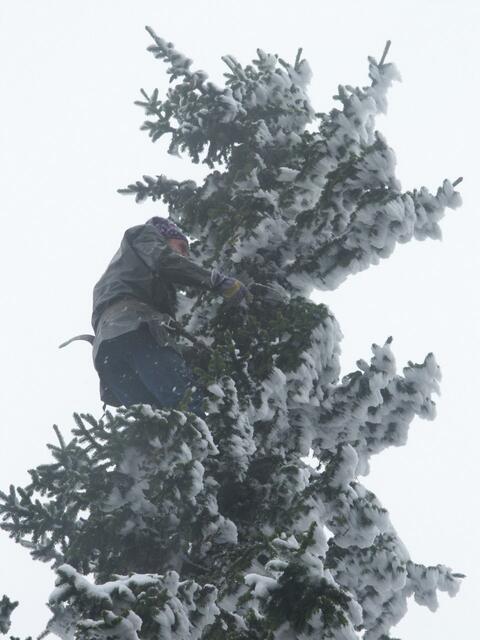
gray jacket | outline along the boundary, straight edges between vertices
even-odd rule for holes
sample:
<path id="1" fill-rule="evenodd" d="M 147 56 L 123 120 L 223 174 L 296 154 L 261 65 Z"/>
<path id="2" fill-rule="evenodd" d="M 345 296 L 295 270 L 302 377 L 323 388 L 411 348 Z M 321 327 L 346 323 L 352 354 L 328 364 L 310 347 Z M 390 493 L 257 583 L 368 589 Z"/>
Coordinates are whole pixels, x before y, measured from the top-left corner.
<path id="1" fill-rule="evenodd" d="M 94 287 L 93 300 L 92 324 L 95 334 L 93 345 L 93 357 L 95 363 L 99 348 L 103 341 L 112 339 L 127 332 L 136 330 L 143 324 L 147 324 L 152 334 L 159 343 L 177 348 L 174 339 L 163 324 L 175 316 L 176 306 L 176 285 L 191 286 L 206 290 L 211 288 L 211 271 L 203 268 L 190 259 L 177 253 L 170 248 L 165 237 L 158 232 L 154 225 L 144 224 L 129 228 L 125 233 L 120 246 L 101 278 Z"/>

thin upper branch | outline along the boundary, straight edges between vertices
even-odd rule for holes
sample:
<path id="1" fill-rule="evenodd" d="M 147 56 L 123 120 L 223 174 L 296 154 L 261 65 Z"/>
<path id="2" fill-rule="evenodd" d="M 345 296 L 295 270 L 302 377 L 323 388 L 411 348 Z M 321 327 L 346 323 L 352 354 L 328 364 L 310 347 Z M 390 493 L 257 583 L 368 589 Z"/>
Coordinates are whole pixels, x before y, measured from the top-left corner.
<path id="1" fill-rule="evenodd" d="M 391 40 L 388 40 L 386 43 L 382 56 L 379 63 L 379 66 L 382 66 L 384 63 L 389 50 L 391 45 Z"/>

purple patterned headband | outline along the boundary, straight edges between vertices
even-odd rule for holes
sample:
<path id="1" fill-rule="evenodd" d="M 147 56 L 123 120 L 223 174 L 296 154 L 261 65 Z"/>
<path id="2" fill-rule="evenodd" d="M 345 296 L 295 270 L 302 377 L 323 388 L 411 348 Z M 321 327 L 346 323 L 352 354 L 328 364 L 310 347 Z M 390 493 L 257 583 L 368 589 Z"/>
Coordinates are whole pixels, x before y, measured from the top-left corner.
<path id="1" fill-rule="evenodd" d="M 166 218 L 155 216 L 148 220 L 145 224 L 150 224 L 154 226 L 165 238 L 172 239 L 179 239 L 183 240 L 188 243 L 188 239 L 178 226 Z"/>

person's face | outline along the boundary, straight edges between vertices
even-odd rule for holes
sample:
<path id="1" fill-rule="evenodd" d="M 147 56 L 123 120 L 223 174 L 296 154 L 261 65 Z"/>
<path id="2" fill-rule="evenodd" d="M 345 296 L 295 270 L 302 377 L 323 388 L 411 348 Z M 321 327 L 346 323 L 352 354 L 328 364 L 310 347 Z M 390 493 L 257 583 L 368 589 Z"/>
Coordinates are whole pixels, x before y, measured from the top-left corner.
<path id="1" fill-rule="evenodd" d="M 188 257 L 189 253 L 189 248 L 188 243 L 184 240 L 177 238 L 171 238 L 168 240 L 168 244 L 172 250 L 180 254 L 185 257 Z"/>

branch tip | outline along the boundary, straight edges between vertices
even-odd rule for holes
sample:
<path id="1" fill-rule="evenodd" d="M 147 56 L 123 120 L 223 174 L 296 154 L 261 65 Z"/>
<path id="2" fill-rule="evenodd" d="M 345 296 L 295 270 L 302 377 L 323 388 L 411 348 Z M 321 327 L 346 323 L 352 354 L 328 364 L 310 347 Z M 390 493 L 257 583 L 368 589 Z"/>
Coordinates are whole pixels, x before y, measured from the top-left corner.
<path id="1" fill-rule="evenodd" d="M 385 60 L 390 48 L 391 44 L 391 40 L 387 40 L 381 59 L 379 63 L 379 66 L 382 66 L 384 64 Z"/>
<path id="2" fill-rule="evenodd" d="M 58 426 L 55 424 L 54 423 L 53 428 L 58 439 L 60 444 L 61 448 L 65 448 L 65 443 L 62 435 L 60 431 Z"/>
<path id="3" fill-rule="evenodd" d="M 297 52 L 296 58 L 295 60 L 294 69 L 297 70 L 301 61 L 301 57 L 303 52 L 303 48 L 299 48 Z"/>

